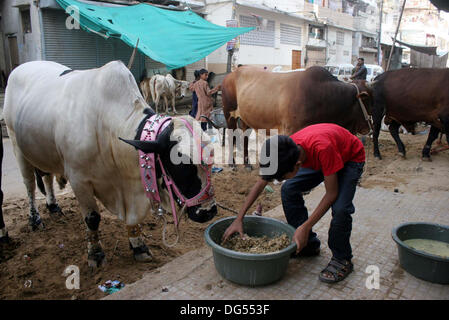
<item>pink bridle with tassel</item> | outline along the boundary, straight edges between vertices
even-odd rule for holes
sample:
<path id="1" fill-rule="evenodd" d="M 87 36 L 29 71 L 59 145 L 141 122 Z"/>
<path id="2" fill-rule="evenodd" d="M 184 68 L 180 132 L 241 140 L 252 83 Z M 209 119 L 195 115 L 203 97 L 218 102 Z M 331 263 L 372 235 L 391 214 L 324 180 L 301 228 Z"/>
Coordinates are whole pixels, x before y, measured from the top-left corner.
<path id="1" fill-rule="evenodd" d="M 139 160 L 142 183 L 146 193 L 147 197 L 156 203 L 161 203 L 159 189 L 157 184 L 156 167 L 156 160 L 159 163 L 164 181 L 167 187 L 175 226 L 177 228 L 179 222 L 175 202 L 174 194 L 177 196 L 179 205 L 184 208 L 198 205 L 209 200 L 214 197 L 214 192 L 211 181 L 210 165 L 204 164 L 202 160 L 202 154 L 203 148 L 201 145 L 201 162 L 200 167 L 205 171 L 207 179 L 207 183 L 197 195 L 188 199 L 182 194 L 171 177 L 166 171 L 159 154 L 149 153 L 145 153 L 139 149 Z M 169 124 L 172 119 L 171 117 L 160 115 L 152 115 L 146 122 L 140 138 L 141 141 L 155 141 L 157 137 Z M 194 130 L 187 120 L 180 118 L 192 134 L 194 137 Z"/>

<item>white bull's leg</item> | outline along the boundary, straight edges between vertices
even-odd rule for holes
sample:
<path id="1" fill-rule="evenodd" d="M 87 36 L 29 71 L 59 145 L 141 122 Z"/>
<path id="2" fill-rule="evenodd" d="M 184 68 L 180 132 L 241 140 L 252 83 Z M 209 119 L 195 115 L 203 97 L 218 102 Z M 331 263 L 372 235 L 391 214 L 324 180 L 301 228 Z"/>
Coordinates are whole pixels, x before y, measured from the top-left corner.
<path id="1" fill-rule="evenodd" d="M 166 95 L 163 96 L 163 97 L 165 105 L 165 113 L 168 114 L 169 112 L 169 106 L 168 99 Z"/>
<path id="2" fill-rule="evenodd" d="M 177 114 L 177 112 L 175 108 L 175 96 L 172 96 L 172 105 L 174 114 Z"/>
<path id="3" fill-rule="evenodd" d="M 152 261 L 152 256 L 148 248 L 145 244 L 142 238 L 142 232 L 140 224 L 127 224 L 127 228 L 130 246 L 133 251 L 133 254 L 136 261 L 141 262 L 147 262 Z"/>
<path id="4" fill-rule="evenodd" d="M 160 95 L 157 91 L 156 93 L 156 97 L 154 103 L 155 101 L 155 110 L 157 114 L 158 112 L 158 106 L 160 99 Z"/>
<path id="5" fill-rule="evenodd" d="M 105 256 L 99 237 L 99 226 L 101 218 L 97 204 L 93 194 L 92 186 L 87 181 L 86 183 L 74 181 L 69 178 L 72 188 L 79 203 L 87 229 L 88 253 L 88 263 L 89 267 L 100 267 L 105 261 Z"/>
<path id="6" fill-rule="evenodd" d="M 33 231 L 37 229 L 43 229 L 44 225 L 42 221 L 37 208 L 35 204 L 35 191 L 36 187 L 35 178 L 35 169 L 24 157 L 20 151 L 15 149 L 15 153 L 16 157 L 23 179 L 23 181 L 27 190 L 28 197 L 30 210 L 29 215 L 29 224 Z"/>
<path id="7" fill-rule="evenodd" d="M 61 209 L 57 203 L 54 193 L 53 182 L 54 175 L 50 174 L 49 175 L 45 175 L 43 178 L 44 185 L 46 193 L 46 205 L 51 214 L 62 214 L 62 210 Z"/>

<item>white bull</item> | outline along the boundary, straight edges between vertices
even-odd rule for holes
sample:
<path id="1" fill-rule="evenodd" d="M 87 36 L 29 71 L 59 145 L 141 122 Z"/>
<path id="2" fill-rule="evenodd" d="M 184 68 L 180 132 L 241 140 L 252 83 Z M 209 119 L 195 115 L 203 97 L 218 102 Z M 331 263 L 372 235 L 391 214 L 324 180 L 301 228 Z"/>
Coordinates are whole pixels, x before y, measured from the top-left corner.
<path id="1" fill-rule="evenodd" d="M 155 75 L 150 78 L 145 79 L 140 83 L 140 87 L 143 95 L 146 101 L 150 102 L 148 101 L 150 94 L 155 106 L 156 113 L 158 113 L 158 107 L 160 99 L 163 98 L 165 105 L 165 112 L 168 113 L 169 109 L 169 101 L 171 102 L 174 114 L 175 112 L 176 114 L 175 103 L 177 97 L 182 98 L 186 96 L 186 93 L 189 87 L 189 82 L 175 79 L 171 74 L 164 75 Z"/>
<path id="2" fill-rule="evenodd" d="M 33 229 L 41 228 L 43 224 L 35 203 L 35 171 L 46 173 L 43 177 L 46 194 L 47 207 L 54 213 L 58 207 L 53 190 L 53 175 L 68 179 L 78 201 L 87 227 L 88 243 L 88 261 L 90 266 L 100 266 L 105 258 L 98 236 L 100 219 L 99 210 L 95 199 L 100 200 L 109 211 L 116 215 L 126 223 L 130 243 L 136 260 L 147 261 L 152 257 L 141 237 L 139 224 L 149 212 L 154 212 L 154 204 L 147 198 L 141 182 L 138 150 L 118 139 L 139 139 L 145 122 L 154 112 L 145 102 L 131 73 L 121 61 L 111 62 L 100 68 L 82 71 L 73 71 L 66 73 L 69 68 L 50 61 L 36 61 L 20 65 L 10 75 L 5 95 L 4 117 L 28 194 L 30 205 L 29 223 Z M 174 165 L 170 159 L 170 149 L 182 138 L 179 129 L 184 129 L 182 136 L 185 140 L 186 120 L 192 126 L 190 117 L 172 118 L 170 124 L 145 151 L 159 154 L 167 172 L 187 199 L 200 192 L 207 179 L 206 173 L 193 164 Z M 212 218 L 217 213 L 213 197 L 204 203 L 188 208 L 187 213 L 192 220 L 203 222 Z M 158 179 L 158 186 L 163 200 L 162 207 L 171 213 L 167 190 Z M 189 130 L 188 139 L 193 139 Z"/>

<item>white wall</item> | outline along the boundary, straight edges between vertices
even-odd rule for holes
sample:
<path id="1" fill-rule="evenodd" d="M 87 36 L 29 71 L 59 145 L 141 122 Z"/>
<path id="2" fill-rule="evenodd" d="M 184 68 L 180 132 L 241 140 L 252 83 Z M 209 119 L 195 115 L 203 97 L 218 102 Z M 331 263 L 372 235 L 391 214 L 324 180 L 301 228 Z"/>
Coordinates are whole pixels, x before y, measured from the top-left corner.
<path id="1" fill-rule="evenodd" d="M 291 17 L 281 13 L 270 12 L 264 10 L 236 5 L 236 18 L 238 21 L 240 15 L 250 16 L 252 14 L 256 14 L 261 16 L 266 19 L 275 21 L 275 46 L 271 47 L 248 45 L 240 44 L 239 50 L 235 54 L 235 64 L 245 64 L 262 66 L 266 66 L 270 69 L 278 65 L 282 65 L 284 69 L 291 69 L 292 59 L 292 50 L 301 50 L 301 64 L 304 65 L 304 59 L 305 53 L 303 48 L 307 40 L 307 26 L 303 20 Z M 206 19 L 211 22 L 216 24 L 225 26 L 226 20 L 231 18 L 232 14 L 232 3 L 220 3 L 218 4 L 208 4 L 205 13 L 207 13 Z M 282 44 L 280 42 L 280 23 L 288 24 L 294 26 L 301 27 L 302 33 L 301 46 Z M 209 71 L 220 72 L 226 71 L 227 57 L 226 46 L 224 45 L 209 55 L 207 59 Z"/>
<path id="2" fill-rule="evenodd" d="M 334 63 L 338 64 L 345 63 L 351 63 L 352 51 L 352 31 L 330 27 L 328 29 L 328 63 Z M 344 44 L 342 45 L 337 44 L 337 32 L 344 32 Z"/>
<path id="3" fill-rule="evenodd" d="M 208 4 L 203 12 L 206 14 L 205 19 L 217 25 L 226 26 L 226 20 L 230 20 L 232 17 L 232 3 L 228 2 L 223 3 L 219 3 L 216 1 L 212 1 L 208 0 L 207 3 L 211 3 L 213 4 Z M 217 73 L 221 73 L 226 71 L 227 58 L 228 54 L 226 50 L 226 45 L 219 48 L 206 57 L 208 71 L 209 70 Z"/>

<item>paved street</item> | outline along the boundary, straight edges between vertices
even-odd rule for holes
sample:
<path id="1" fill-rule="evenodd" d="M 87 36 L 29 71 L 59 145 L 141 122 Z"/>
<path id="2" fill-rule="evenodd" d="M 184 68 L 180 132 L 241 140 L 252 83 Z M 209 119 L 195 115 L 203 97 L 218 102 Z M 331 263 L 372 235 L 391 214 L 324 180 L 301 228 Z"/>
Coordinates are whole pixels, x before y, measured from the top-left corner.
<path id="1" fill-rule="evenodd" d="M 237 285 L 223 279 L 215 269 L 211 249 L 205 245 L 176 259 L 162 267 L 149 273 L 142 279 L 134 284 L 130 284 L 120 291 L 104 299 L 179 299 L 196 300 L 219 299 L 250 299 L 254 300 L 267 299 L 373 299 L 449 299 L 449 285 L 434 284 L 418 279 L 404 271 L 399 264 L 396 244 L 391 237 L 392 228 L 403 222 L 418 221 L 435 222 L 449 226 L 449 192 L 435 196 L 430 193 L 418 196 L 391 192 L 379 189 L 368 189 L 360 188 L 356 194 L 355 205 L 357 210 L 353 217 L 353 230 L 351 240 L 353 248 L 355 271 L 346 279 L 339 283 L 331 285 L 318 281 L 318 274 L 327 264 L 331 256 L 330 251 L 327 246 L 327 232 L 330 221 L 330 212 L 318 223 L 315 229 L 322 242 L 322 250 L 320 256 L 290 260 L 286 275 L 279 282 L 266 286 L 253 288 Z M 380 273 L 380 289 L 367 290 L 366 282 L 371 273 L 364 272 L 368 266 L 378 266 Z M 306 203 L 312 208 L 319 201 L 324 189 L 321 185 L 306 197 Z M 284 220 L 281 206 L 264 214 Z"/>
<path id="2" fill-rule="evenodd" d="M 391 236 L 392 228 L 403 222 L 418 221 L 433 222 L 449 225 L 449 192 L 425 193 L 420 195 L 395 193 L 381 189 L 371 189 L 359 188 L 355 200 L 356 212 L 353 217 L 353 230 L 351 240 L 353 248 L 355 271 L 346 279 L 340 283 L 333 285 L 324 284 L 318 280 L 318 274 L 327 264 L 331 256 L 327 244 L 327 232 L 330 221 L 330 212 L 314 228 L 322 242 L 322 250 L 320 256 L 290 260 L 286 274 L 279 282 L 266 286 L 253 288 L 237 285 L 223 279 L 215 269 L 211 249 L 205 245 L 178 258 L 160 268 L 149 273 L 134 284 L 127 284 L 125 288 L 104 299 L 183 299 L 194 300 L 217 299 L 296 299 L 449 299 L 449 285 L 433 284 L 416 278 L 404 271 L 399 265 L 397 247 Z M 5 156 L 3 162 L 2 183 L 5 199 L 24 198 L 26 193 L 13 152 L 10 138 L 3 138 Z M 365 273 L 367 266 L 378 266 L 380 273 L 380 289 L 368 290 L 365 284 L 370 273 Z M 310 209 L 317 204 L 325 190 L 320 186 L 306 196 L 306 203 Z M 281 206 L 263 214 L 285 221 Z M 38 198 L 42 198 L 41 193 L 36 193 Z M 56 188 L 57 193 L 62 193 Z"/>

